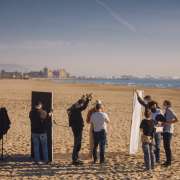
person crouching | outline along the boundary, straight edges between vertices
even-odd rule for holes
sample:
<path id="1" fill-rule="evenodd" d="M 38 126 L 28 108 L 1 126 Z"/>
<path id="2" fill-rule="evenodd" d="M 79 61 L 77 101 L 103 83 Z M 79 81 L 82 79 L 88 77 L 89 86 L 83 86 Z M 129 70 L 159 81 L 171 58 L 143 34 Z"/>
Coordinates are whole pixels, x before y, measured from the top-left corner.
<path id="1" fill-rule="evenodd" d="M 93 127 L 93 132 L 94 142 L 93 153 L 94 163 L 98 162 L 97 161 L 97 150 L 99 144 L 100 152 L 100 164 L 104 163 L 105 161 L 105 152 L 106 140 L 107 124 L 110 121 L 108 116 L 107 114 L 103 112 L 103 108 L 102 104 L 97 104 L 96 107 L 96 112 L 93 113 L 90 119 L 90 121 Z"/>
<path id="2" fill-rule="evenodd" d="M 154 169 L 155 157 L 153 149 L 153 144 L 154 128 L 154 123 L 152 119 L 151 110 L 150 111 L 149 109 L 145 111 L 145 119 L 143 119 L 141 123 L 140 128 L 142 132 L 141 141 L 142 139 L 142 147 L 144 155 L 145 170 L 148 171 Z"/>

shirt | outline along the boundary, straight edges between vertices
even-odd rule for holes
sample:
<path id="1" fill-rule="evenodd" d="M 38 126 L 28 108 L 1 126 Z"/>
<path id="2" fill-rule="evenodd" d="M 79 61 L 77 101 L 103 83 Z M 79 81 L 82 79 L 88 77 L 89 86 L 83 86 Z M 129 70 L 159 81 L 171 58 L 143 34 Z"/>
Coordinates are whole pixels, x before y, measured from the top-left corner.
<path id="1" fill-rule="evenodd" d="M 167 108 L 165 112 L 166 123 L 167 122 L 171 122 L 172 120 L 177 118 L 176 114 L 175 113 L 172 108 Z M 165 125 L 163 129 L 163 132 L 168 133 L 173 133 L 174 131 L 174 124 L 168 124 L 170 125 Z"/>
<path id="2" fill-rule="evenodd" d="M 154 122 L 151 118 L 151 120 L 144 119 L 144 121 L 143 119 L 140 125 L 140 129 L 144 130 L 143 131 L 143 133 L 145 136 L 149 136 L 153 137 L 154 131 Z"/>
<path id="3" fill-rule="evenodd" d="M 84 127 L 84 123 L 82 115 L 82 111 L 84 111 L 87 107 L 89 103 L 89 102 L 88 98 L 83 104 L 81 107 L 77 107 L 74 105 L 67 110 L 69 118 L 69 126 L 75 129 L 82 129 Z"/>
<path id="4" fill-rule="evenodd" d="M 105 130 L 107 133 L 107 124 L 105 124 L 109 122 L 109 118 L 107 114 L 103 112 L 96 112 L 94 113 L 93 113 L 90 119 L 90 121 L 93 125 L 93 128 L 94 132 L 100 132 L 101 130 Z"/>
<path id="5" fill-rule="evenodd" d="M 39 134 L 46 133 L 47 127 L 48 116 L 47 112 L 42 109 L 36 110 L 38 109 L 34 109 L 30 112 L 29 116 L 31 123 L 31 129 L 32 133 L 37 133 Z"/>

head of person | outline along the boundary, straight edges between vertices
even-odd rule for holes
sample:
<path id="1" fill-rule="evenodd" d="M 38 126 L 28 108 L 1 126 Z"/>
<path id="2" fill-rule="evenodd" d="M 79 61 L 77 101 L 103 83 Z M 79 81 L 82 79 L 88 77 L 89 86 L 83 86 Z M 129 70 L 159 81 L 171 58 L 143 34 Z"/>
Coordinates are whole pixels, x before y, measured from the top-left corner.
<path id="1" fill-rule="evenodd" d="M 79 99 L 75 104 L 75 108 L 81 108 L 83 106 L 84 102 L 84 100 L 83 99 Z"/>
<path id="2" fill-rule="evenodd" d="M 147 109 L 144 114 L 144 115 L 146 119 L 150 119 L 152 115 L 151 109 Z"/>
<path id="3" fill-rule="evenodd" d="M 165 109 L 171 107 L 172 105 L 172 104 L 169 100 L 165 100 L 163 103 L 163 106 Z"/>
<path id="4" fill-rule="evenodd" d="M 144 97 L 144 100 L 146 104 L 147 104 L 152 101 L 152 99 L 150 95 L 148 95 Z"/>
<path id="5" fill-rule="evenodd" d="M 40 101 L 35 104 L 35 109 L 38 110 L 42 109 L 43 107 L 42 101 L 41 103 Z"/>
<path id="6" fill-rule="evenodd" d="M 149 106 L 151 110 L 152 113 L 155 113 L 156 112 L 158 107 L 159 107 L 157 102 L 155 101 L 151 101 L 149 104 Z"/>
<path id="7" fill-rule="evenodd" d="M 103 105 L 101 104 L 96 104 L 96 111 L 99 112 L 103 111 Z"/>

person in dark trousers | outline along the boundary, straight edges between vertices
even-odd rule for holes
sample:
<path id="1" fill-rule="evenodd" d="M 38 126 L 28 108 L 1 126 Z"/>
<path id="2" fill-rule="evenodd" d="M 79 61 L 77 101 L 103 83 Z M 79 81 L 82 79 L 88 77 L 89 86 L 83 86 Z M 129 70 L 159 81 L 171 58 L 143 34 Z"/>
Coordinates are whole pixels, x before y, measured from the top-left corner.
<path id="1" fill-rule="evenodd" d="M 72 155 L 72 164 L 75 165 L 79 165 L 84 163 L 80 160 L 79 159 L 79 153 L 81 149 L 82 135 L 84 124 L 83 118 L 82 115 L 82 111 L 84 111 L 88 106 L 88 105 L 92 98 L 92 95 L 86 95 L 85 97 L 81 98 L 78 102 L 73 105 L 67 110 L 69 118 L 69 125 L 72 129 L 73 134 L 74 138 L 74 145 Z"/>
<path id="2" fill-rule="evenodd" d="M 172 160 L 172 156 L 171 145 L 172 137 L 174 130 L 174 123 L 178 122 L 177 116 L 176 115 L 172 108 L 172 105 L 170 101 L 166 100 L 165 100 L 163 104 L 164 108 L 165 108 L 165 112 L 164 117 L 165 115 L 166 122 L 163 123 L 163 140 L 164 146 L 166 157 L 166 161 L 163 165 L 166 167 L 171 166 Z"/>
<path id="3" fill-rule="evenodd" d="M 35 106 L 30 112 L 29 117 L 31 122 L 32 138 L 34 154 L 34 159 L 35 163 L 39 163 L 41 159 L 40 158 L 40 145 L 42 150 L 43 156 L 43 160 L 46 164 L 47 163 L 49 162 L 48 155 L 47 135 L 46 128 L 47 122 L 49 117 L 52 116 L 52 111 L 51 113 L 47 113 L 44 109 L 43 111 L 43 104 L 40 102 L 38 102 Z"/>
<path id="4" fill-rule="evenodd" d="M 91 116 L 90 121 L 93 127 L 94 141 L 93 153 L 94 163 L 98 162 L 97 161 L 97 149 L 99 144 L 100 152 L 100 162 L 102 165 L 105 161 L 105 153 L 106 139 L 107 127 L 107 123 L 109 123 L 109 119 L 108 115 L 104 112 L 103 113 L 103 108 L 102 104 L 97 104 L 96 107 L 96 112 L 94 112 Z"/>
<path id="5" fill-rule="evenodd" d="M 153 145 L 154 129 L 154 122 L 151 117 L 151 111 L 150 109 L 146 109 L 145 114 L 145 119 L 143 119 L 140 125 L 140 127 L 142 134 L 142 139 L 141 137 L 142 143 L 142 147 L 144 155 L 144 159 L 145 169 L 146 171 L 153 170 L 154 168 L 155 156 L 154 158 Z"/>

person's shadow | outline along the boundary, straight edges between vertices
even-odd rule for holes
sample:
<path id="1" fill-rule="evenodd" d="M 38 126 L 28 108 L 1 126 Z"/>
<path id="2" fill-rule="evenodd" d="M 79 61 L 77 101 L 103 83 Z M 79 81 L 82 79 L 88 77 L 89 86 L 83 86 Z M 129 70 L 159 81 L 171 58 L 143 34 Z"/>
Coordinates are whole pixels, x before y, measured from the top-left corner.
<path id="1" fill-rule="evenodd" d="M 15 176 L 20 177 L 39 177 L 46 176 L 50 177 L 55 176 L 67 176 L 80 175 L 78 176 L 89 174 L 96 176 L 97 175 L 102 175 L 109 172 L 112 173 L 121 173 L 126 175 L 128 173 L 138 172 L 142 172 L 142 163 L 135 163 L 135 158 L 128 155 L 128 154 L 121 152 L 113 152 L 109 153 L 106 153 L 107 161 L 107 163 L 103 165 L 99 165 L 99 164 L 94 165 L 91 161 L 85 161 L 85 164 L 81 166 L 73 166 L 71 163 L 71 154 L 67 154 L 59 153 L 54 154 L 54 162 L 53 162 L 49 164 L 45 164 L 35 165 L 29 155 L 23 155 L 17 154 L 10 156 L 6 159 L 5 160 L 0 162 L 0 172 L 6 172 L 6 177 L 11 177 Z M 88 154 L 81 154 L 81 159 L 85 159 L 84 160 L 88 158 Z"/>

